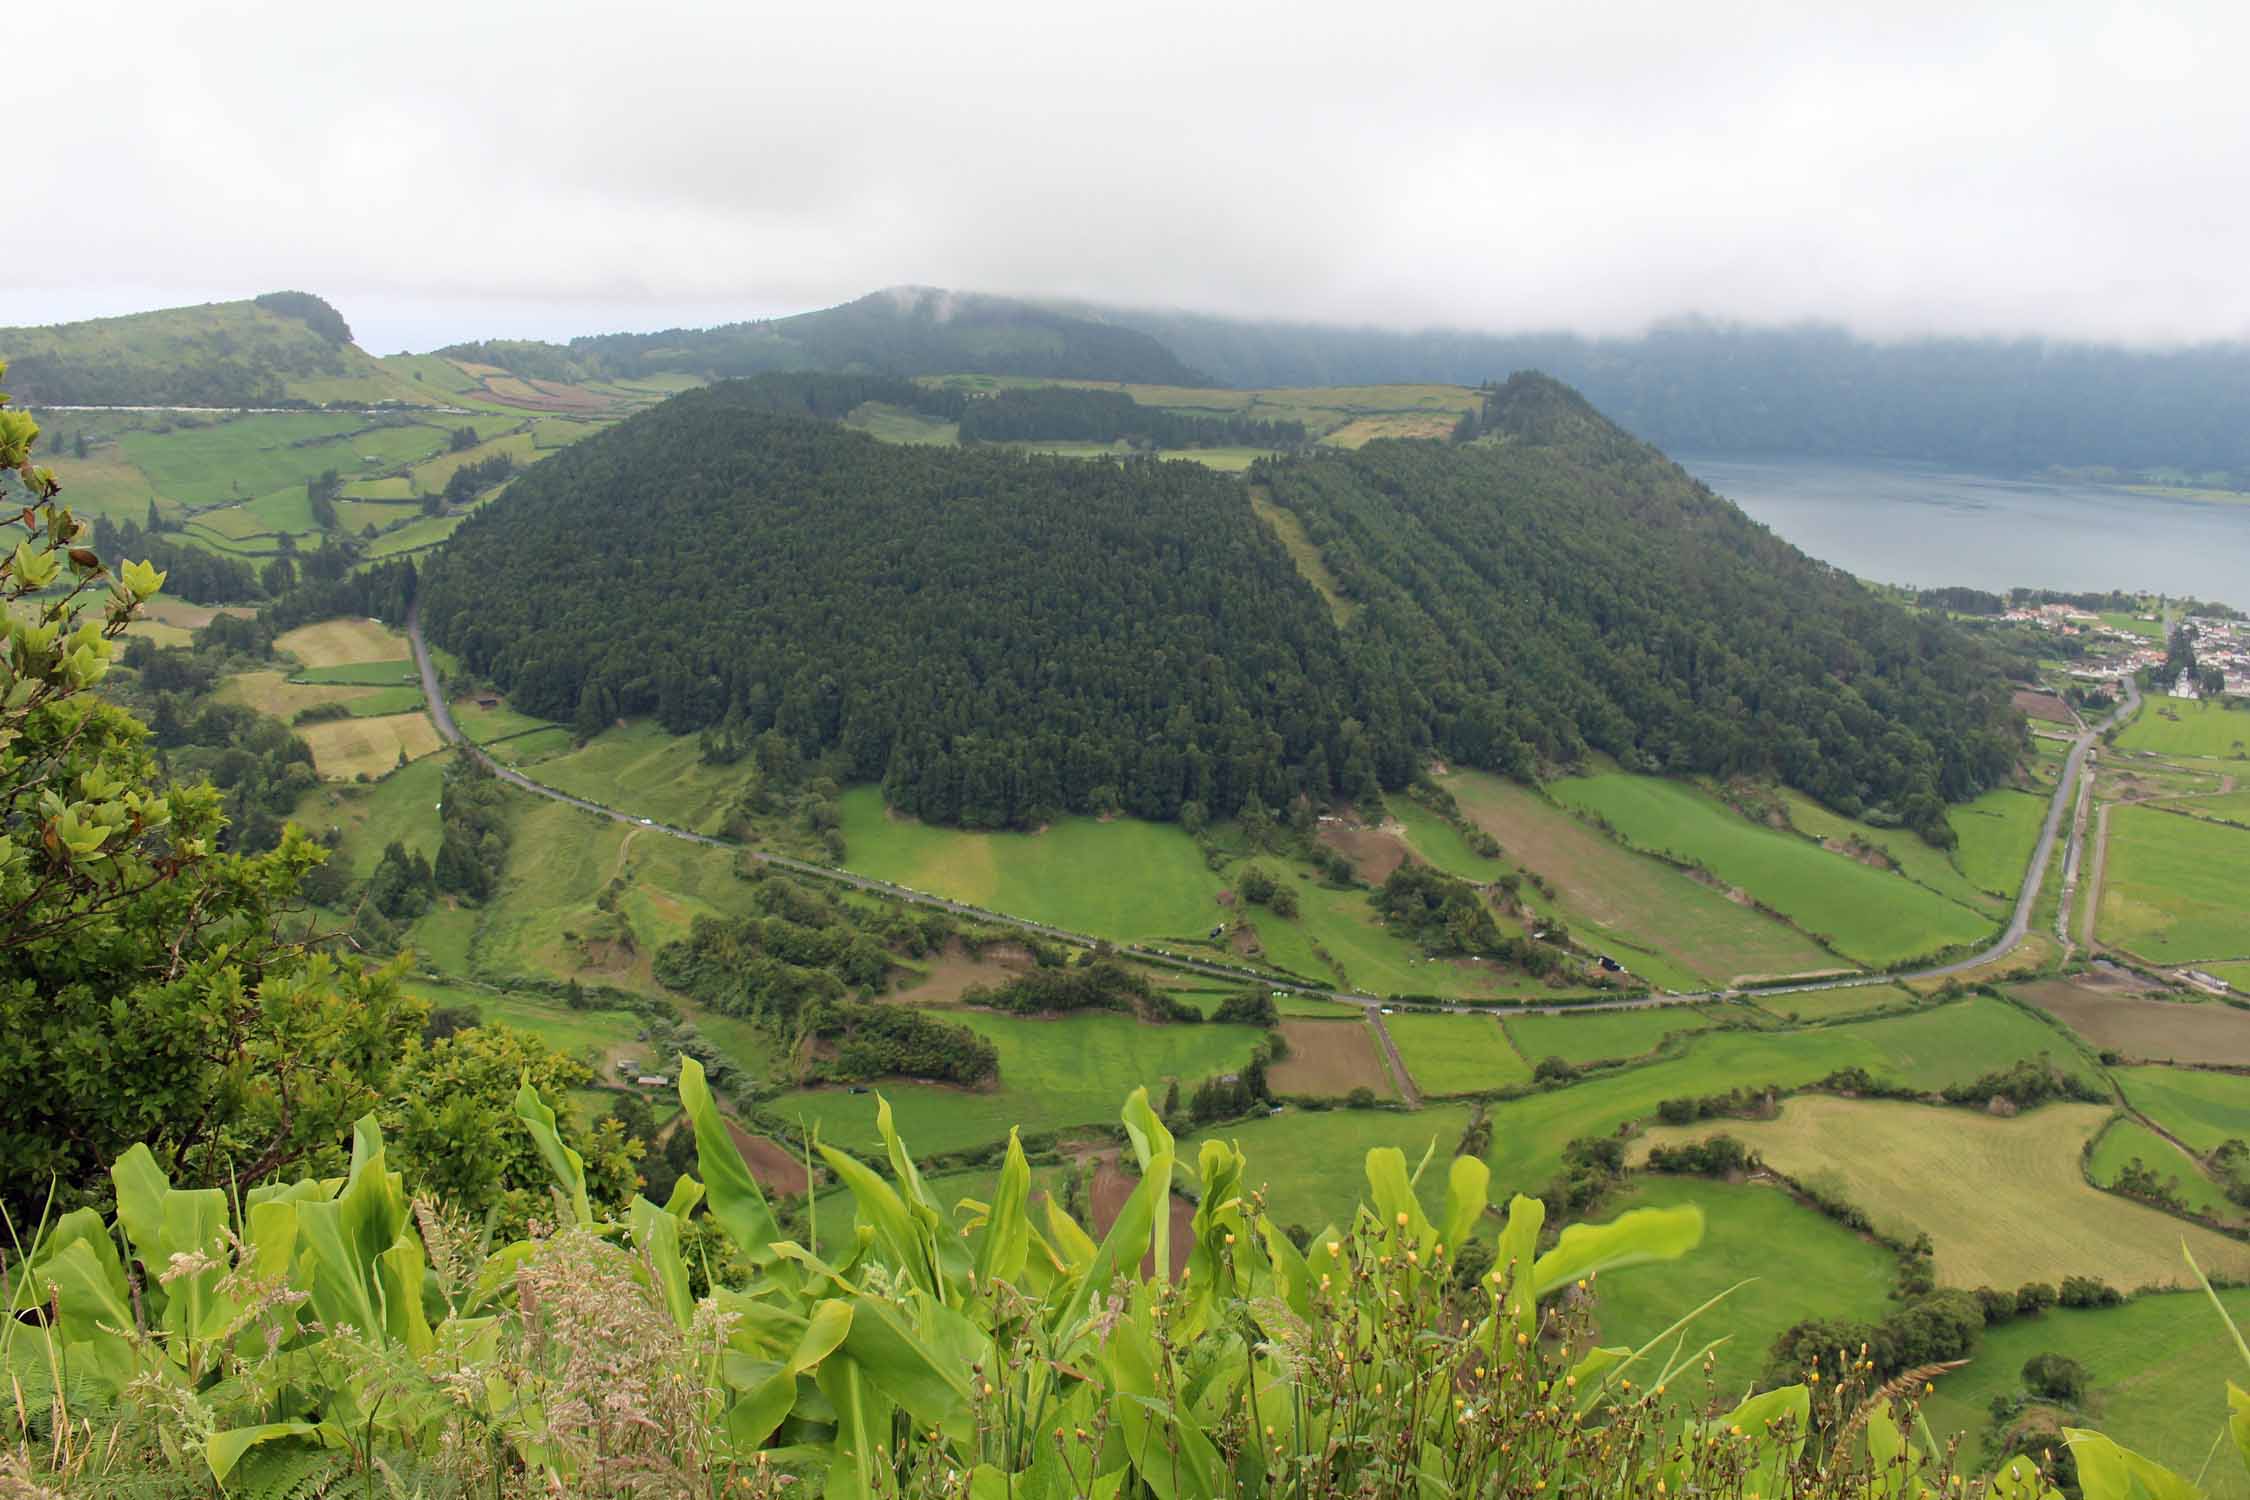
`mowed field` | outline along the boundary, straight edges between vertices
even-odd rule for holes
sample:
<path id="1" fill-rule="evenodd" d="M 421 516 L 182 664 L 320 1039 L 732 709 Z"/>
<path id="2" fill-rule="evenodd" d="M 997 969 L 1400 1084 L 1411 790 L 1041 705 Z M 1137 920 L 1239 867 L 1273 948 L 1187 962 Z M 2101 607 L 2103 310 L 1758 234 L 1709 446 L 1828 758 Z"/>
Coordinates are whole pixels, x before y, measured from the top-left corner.
<path id="1" fill-rule="evenodd" d="M 1808 839 L 1755 824 L 1698 789 L 1678 781 L 1616 772 L 1557 780 L 1549 788 L 1564 805 L 1599 815 L 1631 845 L 1695 862 L 1788 918 L 1804 931 L 1824 938 L 1837 950 L 1875 967 L 1991 937 L 1995 925 L 1986 915 L 1903 878 L 1827 850 Z"/>
<path id="2" fill-rule="evenodd" d="M 1288 1045 L 1288 1055 L 1269 1067 L 1269 1082 L 1278 1095 L 1341 1098 L 1364 1086 L 1382 1100 L 1398 1097 L 1373 1028 L 1357 1015 L 1335 1019 L 1292 1018 L 1283 1020 L 1278 1028 Z"/>
<path id="3" fill-rule="evenodd" d="M 2113 1120 L 2099 1137 L 2087 1164 L 2093 1180 L 2102 1187 L 2114 1187 L 2124 1169 L 2136 1160 L 2169 1184 L 2189 1210 L 2221 1222 L 2240 1222 L 2245 1211 L 2226 1198 L 2224 1191 L 2175 1145 L 2144 1124 L 2126 1115 Z"/>
<path id="4" fill-rule="evenodd" d="M 1715 1354 L 1712 1381 L 1723 1408 L 1734 1405 L 1759 1376 L 1775 1338 L 1808 1318 L 1878 1320 L 1892 1310 L 1889 1294 L 1897 1263 L 1888 1251 L 1801 1203 L 1780 1187 L 1649 1175 L 1603 1206 L 1597 1217 L 1604 1220 L 1638 1208 L 1700 1207 L 1706 1219 L 1703 1242 L 1681 1260 L 1603 1273 L 1595 1282 L 1597 1330 L 1602 1344 L 1643 1345 L 1710 1298 L 1735 1291 L 1685 1331 L 1688 1350 L 1723 1334 L 1727 1340 Z M 1679 1392 L 1690 1402 L 1700 1401 L 1700 1372 L 1693 1372 Z"/>
<path id="5" fill-rule="evenodd" d="M 1704 1030 L 1714 1023 L 1704 1007 L 1671 1005 L 1643 1010 L 1508 1016 L 1502 1023 L 1524 1056 L 1534 1064 L 1553 1056 L 1576 1065 L 1640 1057 L 1657 1049 L 1667 1037 Z"/>
<path id="6" fill-rule="evenodd" d="M 1940 1377 L 1923 1411 L 1934 1433 L 1966 1432 L 1964 1456 L 1975 1458 L 1992 1427 L 1991 1400 L 2020 1390 L 2023 1364 L 2037 1354 L 2053 1352 L 2078 1360 L 2089 1372 L 2088 1426 L 2200 1483 L 2211 1500 L 2245 1500 L 2250 1491 L 2244 1465 L 2221 1436 L 2228 1418 L 2225 1382 L 2242 1380 L 2241 1358 L 2211 1300 L 2199 1292 L 2141 1296 L 2117 1308 L 2059 1309 L 1985 1330 L 1980 1352 L 1967 1367 Z M 2236 1323 L 2250 1328 L 2250 1290 L 2221 1291 L 2220 1299 Z"/>
<path id="7" fill-rule="evenodd" d="M 697 737 L 668 735 L 653 721 L 639 721 L 605 731 L 578 749 L 542 761 L 537 779 L 572 795 L 698 832 L 716 832 L 735 789 L 746 779 L 742 767 L 714 767 L 701 763 Z M 482 710 L 477 712 L 475 732 L 462 720 L 464 734 L 484 733 L 490 726 Z M 510 728 L 529 728 L 536 722 L 523 716 L 509 716 Z"/>
<path id="8" fill-rule="evenodd" d="M 444 748 L 435 727 L 424 713 L 417 711 L 378 716 L 345 718 L 295 726 L 295 732 L 309 744 L 319 774 L 326 780 L 352 781 L 363 775 L 373 780 L 399 767 L 403 759 L 408 763 Z"/>
<path id="9" fill-rule="evenodd" d="M 1952 820 L 1965 845 L 1979 838 L 1992 845 L 2005 845 L 2000 831 L 2010 826 L 2004 813 L 2017 810 L 1998 798 L 2011 797 L 2030 805 L 2035 816 L 2002 883 L 1988 890 L 1970 877 L 1953 854 L 1934 848 L 1905 829 L 1881 829 L 1847 818 L 1790 788 L 1779 792 L 1791 824 L 1801 832 L 1847 849 L 1855 840 L 1880 852 L 1905 878 L 1997 919 L 2008 911 L 2023 878 L 2045 803 L 2024 792 L 1988 793 L 1974 802 L 1951 809 Z M 1972 809 L 1987 807 L 1986 813 L 1972 820 Z M 1979 854 L 1979 864 L 1989 862 L 1989 854 Z"/>
<path id="10" fill-rule="evenodd" d="M 2145 702 L 2141 712 L 2119 733 L 2116 743 L 2120 749 L 2153 751 L 2161 754 L 2225 758 L 2250 750 L 2250 712 L 2224 706 L 2225 700 L 2187 701 L 2153 697 Z"/>
<path id="11" fill-rule="evenodd" d="M 2183 1238 L 2208 1270 L 2250 1273 L 2250 1247 L 2090 1186 L 2081 1174 L 2081 1151 L 2109 1118 L 2105 1105 L 2049 1105 L 2009 1120 L 1970 1110 L 1884 1100 L 1807 1096 L 1787 1100 L 1776 1120 L 1711 1122 L 1651 1130 L 1645 1145 L 1703 1139 L 1722 1130 L 1756 1150 L 1771 1167 L 1797 1180 L 1828 1184 L 1891 1233 L 1925 1231 L 1934 1242 L 1939 1282 L 1954 1286 L 2016 1286 L 2027 1280 L 2059 1281 L 2065 1275 L 2095 1275 L 2123 1288 L 2184 1282 Z"/>
<path id="12" fill-rule="evenodd" d="M 1382 1021 L 1420 1093 L 1429 1097 L 1488 1092 L 1529 1083 L 1532 1066 L 1507 1037 L 1495 1017 L 1466 1015 L 1415 1015 L 1402 1013 L 1384 1017 Z"/>
<path id="13" fill-rule="evenodd" d="M 1491 1157 L 1497 1187 L 1536 1193 L 1553 1177 L 1567 1142 L 1580 1136 L 1609 1134 L 1626 1122 L 1650 1119 L 1666 1098 L 1702 1096 L 1734 1088 L 1802 1087 L 1847 1067 L 1863 1067 L 1872 1075 L 1931 1090 L 1958 1083 L 2045 1053 L 2066 1071 L 2093 1076 L 2064 1037 L 2004 1001 L 1977 998 L 1900 1015 L 1789 1032 L 1715 1031 L 1692 1036 L 1678 1053 L 1648 1064 L 1596 1075 L 1556 1090 L 1493 1105 L 1494 1141 Z"/>
<path id="14" fill-rule="evenodd" d="M 2130 1103 L 2196 1152 L 2208 1153 L 2230 1139 L 2250 1140 L 2250 1076 L 2186 1069 L 2146 1066 L 2115 1070 Z"/>
<path id="15" fill-rule="evenodd" d="M 2151 961 L 2172 962 L 2250 958 L 2250 831 L 2185 817 L 2142 806 L 2119 806 L 2108 811 L 2109 835 L 2097 923 L 2097 936 Z"/>
<path id="16" fill-rule="evenodd" d="M 275 650 L 297 659 L 308 670 L 358 663 L 395 663 L 411 658 L 410 645 L 403 634 L 377 621 L 356 617 L 327 620 L 295 629 L 275 638 Z"/>
<path id="17" fill-rule="evenodd" d="M 1540 874 L 1556 887 L 1564 916 L 1583 940 L 1614 944 L 1624 949 L 1620 959 L 1668 988 L 1692 989 L 1745 977 L 1834 971 L 1843 964 L 1798 932 L 1653 859 L 1625 849 L 1522 786 L 1483 773 L 1463 771 L 1440 779 L 1469 819 L 1497 839 L 1508 862 Z M 1641 955 L 1656 955 L 1658 964 L 1634 961 Z"/>
<path id="18" fill-rule="evenodd" d="M 1191 837 L 1180 828 L 1126 819 L 1067 818 L 1038 833 L 975 833 L 894 817 L 884 808 L 879 787 L 855 787 L 841 798 L 848 867 L 857 872 L 984 908 L 1121 941 L 1145 941 L 1200 935 L 1227 914 L 1215 901 L 1223 880 L 1207 868 Z"/>
<path id="19" fill-rule="evenodd" d="M 2181 1002 L 2094 988 L 2062 979 L 2015 986 L 2014 993 L 2054 1015 L 2098 1049 L 2115 1051 L 2126 1058 L 2227 1064 L 2250 1067 L 2250 1013 L 2220 1002 Z"/>

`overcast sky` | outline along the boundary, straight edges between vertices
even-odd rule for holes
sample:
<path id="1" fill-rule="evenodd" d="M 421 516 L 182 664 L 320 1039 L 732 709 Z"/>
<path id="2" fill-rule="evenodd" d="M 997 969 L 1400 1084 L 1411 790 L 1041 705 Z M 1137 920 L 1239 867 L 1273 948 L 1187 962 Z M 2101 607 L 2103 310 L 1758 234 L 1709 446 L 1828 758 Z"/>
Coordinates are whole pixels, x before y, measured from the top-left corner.
<path id="1" fill-rule="evenodd" d="M 688 3 L 684 0 L 459 0 L 443 5 L 69 1 L 8 8 L 8 231 L 0 246 L 0 326 L 296 288 L 327 295 L 376 353 L 484 335 L 539 336 L 717 322 L 827 305 L 900 282 L 1330 321 L 1629 331 L 1668 316 L 1841 321 L 1873 334 L 2000 331 L 2168 343 L 2250 335 L 2250 111 L 2242 107 L 2250 11 L 2244 4 L 1525 0 L 1429 5 L 1289 3 Z"/>

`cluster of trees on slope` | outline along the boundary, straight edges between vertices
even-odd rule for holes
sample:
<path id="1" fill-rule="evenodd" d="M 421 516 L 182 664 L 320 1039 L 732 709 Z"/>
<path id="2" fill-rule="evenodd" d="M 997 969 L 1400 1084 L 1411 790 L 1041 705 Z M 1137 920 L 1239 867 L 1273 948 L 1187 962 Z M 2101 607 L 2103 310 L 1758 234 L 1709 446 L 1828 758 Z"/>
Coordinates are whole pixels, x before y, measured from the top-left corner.
<path id="1" fill-rule="evenodd" d="M 0 347 L 12 352 L 11 379 L 17 399 L 36 404 L 86 404 L 224 406 L 311 405 L 286 397 L 288 380 L 365 374 L 373 364 L 350 345 L 350 328 L 332 306 L 307 292 L 277 292 L 249 301 L 180 308 L 38 328 L 0 328 Z"/>
<path id="2" fill-rule="evenodd" d="M 1938 843 L 1950 842 L 1943 804 L 2000 782 L 2015 761 L 2022 731 L 1992 660 L 1945 621 L 1900 610 L 1844 574 L 1808 558 L 1603 419 L 1566 387 L 1540 376 L 1516 376 L 1495 394 L 1483 426 L 1496 440 L 1449 448 L 1425 443 L 1375 443 L 1358 452 L 1261 462 L 1252 479 L 1298 516 L 1345 593 L 1364 606 L 1348 638 L 1360 679 L 1393 684 L 1446 755 L 1519 774 L 1601 750 L 1633 770 L 1727 775 L 1770 772 L 1848 814 L 1891 814 Z"/>
<path id="3" fill-rule="evenodd" d="M 888 985 L 895 956 L 920 957 L 941 947 L 955 929 L 945 914 L 894 907 L 861 908 L 756 864 L 744 872 L 754 883 L 754 914 L 734 919 L 697 917 L 687 938 L 666 943 L 655 954 L 653 973 L 660 982 L 720 1012 L 752 1021 L 774 1036 L 784 1051 L 812 1047 L 805 1074 L 843 1080 L 899 1075 L 972 1085 L 996 1074 L 999 1056 L 991 1043 L 970 1029 L 909 1007 L 876 1003 L 855 996 L 881 993 Z"/>
<path id="4" fill-rule="evenodd" d="M 1190 801 L 1229 814 L 1253 793 L 1279 807 L 1310 785 L 1324 801 L 1341 771 L 1399 786 L 1414 768 L 1412 726 L 1361 697 L 1327 613 L 1230 480 L 1192 464 L 1091 464 L 998 451 L 886 446 L 854 432 L 749 410 L 755 392 L 728 386 L 687 394 L 539 465 L 517 481 L 508 504 L 475 515 L 426 569 L 424 628 L 527 711 L 595 730 L 624 714 L 652 714 L 677 734 L 737 718 L 752 735 L 776 726 L 809 757 L 841 747 L 852 780 L 883 780 L 893 804 L 933 821 L 997 827 L 1114 808 L 1162 820 Z M 629 516 L 637 542 L 630 550 L 603 544 Z"/>
<path id="5" fill-rule="evenodd" d="M 1400 331 L 1249 322 L 1199 315 L 1108 308 L 1098 314 L 1147 333 L 1223 385 L 1250 387 L 1441 381 L 1474 385 L 1520 370 L 1542 370 L 1568 383 L 1626 429 L 1670 451 L 1752 453 L 1941 462 L 2012 473 L 2055 467 L 2226 471 L 2238 488 L 2250 484 L 2250 346 L 2236 343 L 2157 351 L 2023 339 L 1922 339 L 1878 344 L 1834 327 L 1747 328 L 1688 321 L 1629 338 L 1589 339 L 1562 333 L 1507 335 L 1454 330 Z"/>
<path id="6" fill-rule="evenodd" d="M 724 378 L 778 371 L 814 370 L 908 374 L 956 372 L 1201 386 L 1210 383 L 1149 335 L 1111 322 L 1005 298 L 901 287 L 871 294 L 848 304 L 789 317 L 689 330 L 579 337 L 565 346 L 504 343 L 453 346 L 439 353 L 498 365 L 542 379 L 624 378 L 672 372 Z"/>
<path id="7" fill-rule="evenodd" d="M 1302 422 L 1253 419 L 1242 415 L 1198 415 L 1144 405 L 1122 392 L 1055 386 L 1002 390 L 966 403 L 958 418 L 963 441 L 1017 441 L 1048 440 L 1110 442 L 1128 438 L 1143 446 L 1166 449 L 1222 446 L 1298 447 L 1308 440 Z"/>
<path id="8" fill-rule="evenodd" d="M 529 711 L 595 731 L 622 715 L 651 714 L 676 734 L 730 721 L 751 736 L 776 727 L 808 757 L 840 749 L 849 780 L 881 779 L 893 805 L 930 821 L 1004 827 L 1111 809 L 1164 820 L 1192 802 L 1213 815 L 1405 786 L 1426 751 L 1522 776 L 1602 750 L 1636 770 L 1776 774 L 1846 812 L 1888 813 L 1944 839 L 1944 803 L 1996 783 L 2013 766 L 2018 723 L 1990 661 L 1944 621 L 1914 617 L 1782 543 L 1552 382 L 1524 377 L 1496 397 L 1493 444 L 1387 443 L 1266 463 L 1254 478 L 1299 517 L 1362 614 L 1341 631 L 1231 480 L 1187 464 L 1089 464 L 996 452 L 882 445 L 830 425 L 768 417 L 760 386 L 693 392 L 560 455 L 518 480 L 512 503 L 474 516 L 428 568 L 425 628 Z M 627 554 L 604 546 L 628 494 L 641 545 Z"/>

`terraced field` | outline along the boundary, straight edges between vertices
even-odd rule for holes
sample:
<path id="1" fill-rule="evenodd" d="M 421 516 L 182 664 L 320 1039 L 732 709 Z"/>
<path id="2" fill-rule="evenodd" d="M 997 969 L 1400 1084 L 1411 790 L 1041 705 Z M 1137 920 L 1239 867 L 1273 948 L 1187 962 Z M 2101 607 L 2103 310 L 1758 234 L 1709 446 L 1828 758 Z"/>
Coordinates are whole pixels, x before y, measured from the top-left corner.
<path id="1" fill-rule="evenodd" d="M 2250 1140 L 2250 1076 L 2149 1066 L 2118 1069 L 2115 1073 L 2131 1103 L 2195 1152 L 2210 1152 L 2231 1138 Z"/>

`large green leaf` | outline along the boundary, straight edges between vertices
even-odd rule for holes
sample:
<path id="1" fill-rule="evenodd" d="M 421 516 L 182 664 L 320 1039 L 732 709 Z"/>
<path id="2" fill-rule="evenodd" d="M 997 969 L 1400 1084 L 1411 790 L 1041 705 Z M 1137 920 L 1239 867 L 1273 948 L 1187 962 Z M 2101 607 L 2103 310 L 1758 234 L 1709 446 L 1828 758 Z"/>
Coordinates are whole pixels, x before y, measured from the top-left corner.
<path id="1" fill-rule="evenodd" d="M 1016 1129 L 1011 1128 L 1006 1155 L 984 1225 L 984 1236 L 977 1267 L 979 1288 L 989 1287 L 995 1281 L 1014 1283 L 1022 1274 L 1029 1251 L 1030 1224 L 1026 1214 L 1031 1173 Z"/>
<path id="2" fill-rule="evenodd" d="M 853 1322 L 852 1306 L 840 1299 L 825 1299 L 816 1303 L 799 1339 L 785 1359 L 730 1407 L 726 1416 L 728 1436 L 738 1449 L 746 1451 L 760 1446 L 770 1438 L 798 1400 L 798 1377 L 815 1369 L 841 1345 Z"/>
<path id="3" fill-rule="evenodd" d="M 1700 1244 L 1705 1223 L 1700 1208 L 1688 1205 L 1676 1208 L 1631 1210 L 1605 1225 L 1574 1224 L 1564 1229 L 1554 1248 L 1538 1258 L 1532 1267 L 1531 1292 L 1535 1300 L 1567 1283 L 1608 1270 L 1651 1261 L 1677 1259 Z"/>
<path id="4" fill-rule="evenodd" d="M 1538 1240 L 1544 1225 L 1545 1209 L 1542 1201 L 1519 1194 L 1512 1198 L 1506 1224 L 1499 1238 L 1493 1275 L 1498 1276 L 1515 1311 L 1518 1331 L 1527 1334 L 1537 1326 L 1536 1298 L 1533 1293 L 1534 1265 Z"/>
<path id="5" fill-rule="evenodd" d="M 561 1141 L 556 1115 L 525 1079 L 514 1101 L 515 1112 L 530 1132 L 541 1160 L 564 1193 L 575 1223 L 581 1227 L 591 1227 L 593 1220 L 587 1193 L 583 1160 L 581 1154 Z"/>
<path id="6" fill-rule="evenodd" d="M 290 1437 L 312 1436 L 321 1432 L 319 1425 L 301 1421 L 283 1421 L 216 1432 L 207 1441 L 205 1447 L 206 1459 L 215 1480 L 223 1483 L 249 1449 L 262 1443 Z"/>
<path id="7" fill-rule="evenodd" d="M 2083 1500 L 2202 1500 L 2201 1489 L 2167 1468 L 2090 1430 L 2065 1427 L 2062 1432 L 2076 1464 Z"/>
<path id="8" fill-rule="evenodd" d="M 716 1107 L 700 1063 L 683 1055 L 680 1061 L 679 1094 L 695 1136 L 699 1175 L 708 1195 L 709 1214 L 752 1266 L 766 1266 L 774 1260 L 772 1245 L 782 1237 L 768 1203 L 744 1161 Z"/>
<path id="9" fill-rule="evenodd" d="M 628 1208 L 628 1220 L 635 1245 L 646 1262 L 676 1326 L 685 1332 L 693 1317 L 694 1303 L 688 1273 L 680 1252 L 679 1235 L 681 1219 L 636 1194 Z"/>
<path id="10" fill-rule="evenodd" d="M 1128 1097 L 1120 1116 L 1133 1145 L 1137 1164 L 1145 1181 L 1159 1177 L 1168 1195 L 1176 1152 L 1173 1135 L 1149 1105 L 1146 1086 L 1136 1088 Z M 1157 1211 L 1151 1222 L 1151 1252 L 1156 1280 L 1167 1283 L 1171 1278 L 1170 1213 Z"/>
<path id="11" fill-rule="evenodd" d="M 1489 1203 L 1490 1168 L 1481 1160 L 1472 1156 L 1454 1157 L 1449 1169 L 1446 1203 L 1442 1232 L 1442 1242 L 1448 1255 L 1457 1258 L 1462 1247 L 1473 1235 Z"/>

